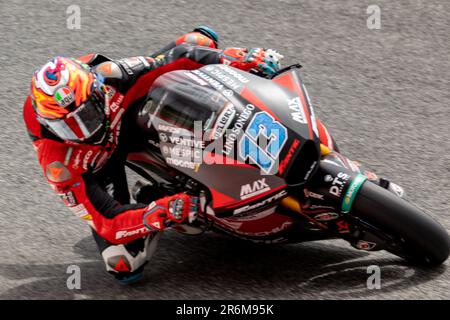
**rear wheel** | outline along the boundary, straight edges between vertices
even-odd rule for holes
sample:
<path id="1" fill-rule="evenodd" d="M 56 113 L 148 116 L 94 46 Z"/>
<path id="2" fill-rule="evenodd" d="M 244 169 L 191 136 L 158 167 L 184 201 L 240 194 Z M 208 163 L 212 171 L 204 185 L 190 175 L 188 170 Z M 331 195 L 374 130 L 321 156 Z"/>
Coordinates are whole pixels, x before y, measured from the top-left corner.
<path id="1" fill-rule="evenodd" d="M 430 267 L 440 265 L 448 258 L 450 251 L 450 238 L 447 232 L 437 221 L 414 206 L 397 196 L 373 183 L 366 181 L 362 186 L 356 198 L 352 208 L 351 215 L 358 218 L 363 221 L 387 234 L 393 239 L 393 243 L 389 245 L 387 250 L 413 263 Z"/>

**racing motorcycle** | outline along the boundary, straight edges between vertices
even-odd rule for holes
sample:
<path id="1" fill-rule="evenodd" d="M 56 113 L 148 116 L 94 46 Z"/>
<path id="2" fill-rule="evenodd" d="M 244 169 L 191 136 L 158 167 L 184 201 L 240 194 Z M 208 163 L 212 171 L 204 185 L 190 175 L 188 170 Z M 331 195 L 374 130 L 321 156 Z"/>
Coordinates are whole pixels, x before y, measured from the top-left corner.
<path id="1" fill-rule="evenodd" d="M 189 223 L 173 226 L 177 231 L 198 236 L 209 229 L 256 242 L 269 243 L 292 243 L 330 239 L 344 239 L 360 251 L 386 250 L 415 264 L 428 267 L 440 265 L 448 258 L 450 250 L 450 239 L 446 230 L 430 216 L 403 199 L 403 188 L 381 177 L 341 154 L 335 142 L 323 124 L 316 118 L 314 110 L 300 76 L 300 65 L 296 64 L 283 69 L 270 78 L 246 72 L 224 65 L 208 65 L 196 70 L 179 70 L 164 74 L 155 81 L 137 114 L 136 122 L 142 131 L 142 142 L 139 149 L 128 156 L 127 165 L 147 180 L 138 182 L 134 198 L 149 199 L 150 195 L 165 196 L 185 191 L 200 196 L 202 209 L 198 216 L 189 218 Z"/>

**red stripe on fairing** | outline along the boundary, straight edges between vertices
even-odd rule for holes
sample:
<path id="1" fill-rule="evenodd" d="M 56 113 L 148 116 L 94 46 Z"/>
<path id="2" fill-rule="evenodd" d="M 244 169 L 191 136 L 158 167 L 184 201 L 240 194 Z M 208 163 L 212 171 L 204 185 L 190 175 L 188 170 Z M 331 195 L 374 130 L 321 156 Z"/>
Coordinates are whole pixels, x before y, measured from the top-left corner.
<path id="1" fill-rule="evenodd" d="M 272 80 L 274 82 L 284 87 L 290 91 L 294 93 L 296 93 L 296 84 L 292 77 L 290 73 L 286 73 L 279 76 Z"/>
<path id="2" fill-rule="evenodd" d="M 280 119 L 274 114 L 272 110 L 267 107 L 260 99 L 247 88 L 244 88 L 242 92 L 241 91 L 241 96 L 257 107 L 271 115 L 272 117 L 278 121 L 280 121 Z"/>
<path id="3" fill-rule="evenodd" d="M 319 138 L 322 144 L 326 145 L 329 148 L 333 150 L 333 145 L 332 140 L 328 132 L 328 131 L 321 121 L 318 118 L 317 121 L 319 134 Z"/>
<path id="4" fill-rule="evenodd" d="M 228 204 L 236 202 L 237 200 L 224 194 L 217 190 L 212 188 L 209 188 L 212 194 L 213 202 L 213 207 L 216 208 L 223 207 L 227 205 Z"/>

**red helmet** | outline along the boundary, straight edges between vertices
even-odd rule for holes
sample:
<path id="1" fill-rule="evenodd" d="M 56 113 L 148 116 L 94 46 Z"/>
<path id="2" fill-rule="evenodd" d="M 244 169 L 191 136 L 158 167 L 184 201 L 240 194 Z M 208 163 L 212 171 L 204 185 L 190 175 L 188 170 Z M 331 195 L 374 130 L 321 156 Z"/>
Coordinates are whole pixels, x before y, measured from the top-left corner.
<path id="1" fill-rule="evenodd" d="M 62 57 L 55 57 L 34 73 L 31 84 L 31 100 L 37 115 L 38 121 L 58 137 L 63 140 L 79 143 L 101 143 L 106 135 L 105 129 L 106 125 L 105 100 L 105 87 L 103 83 L 103 77 L 92 72 L 90 67 L 74 59 Z"/>

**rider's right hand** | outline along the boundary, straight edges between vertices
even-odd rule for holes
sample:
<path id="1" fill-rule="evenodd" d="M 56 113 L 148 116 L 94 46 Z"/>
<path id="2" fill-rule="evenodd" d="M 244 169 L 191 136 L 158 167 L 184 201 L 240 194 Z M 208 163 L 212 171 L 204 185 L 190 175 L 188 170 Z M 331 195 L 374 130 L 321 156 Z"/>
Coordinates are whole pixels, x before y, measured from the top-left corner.
<path id="1" fill-rule="evenodd" d="M 180 193 L 175 195 L 162 198 L 151 203 L 148 207 L 146 212 L 144 213 L 143 218 L 144 225 L 150 230 L 155 231 L 161 231 L 170 226 L 176 223 L 181 223 L 190 217 L 197 214 L 199 210 L 199 198 L 187 195 L 186 193 Z"/>

